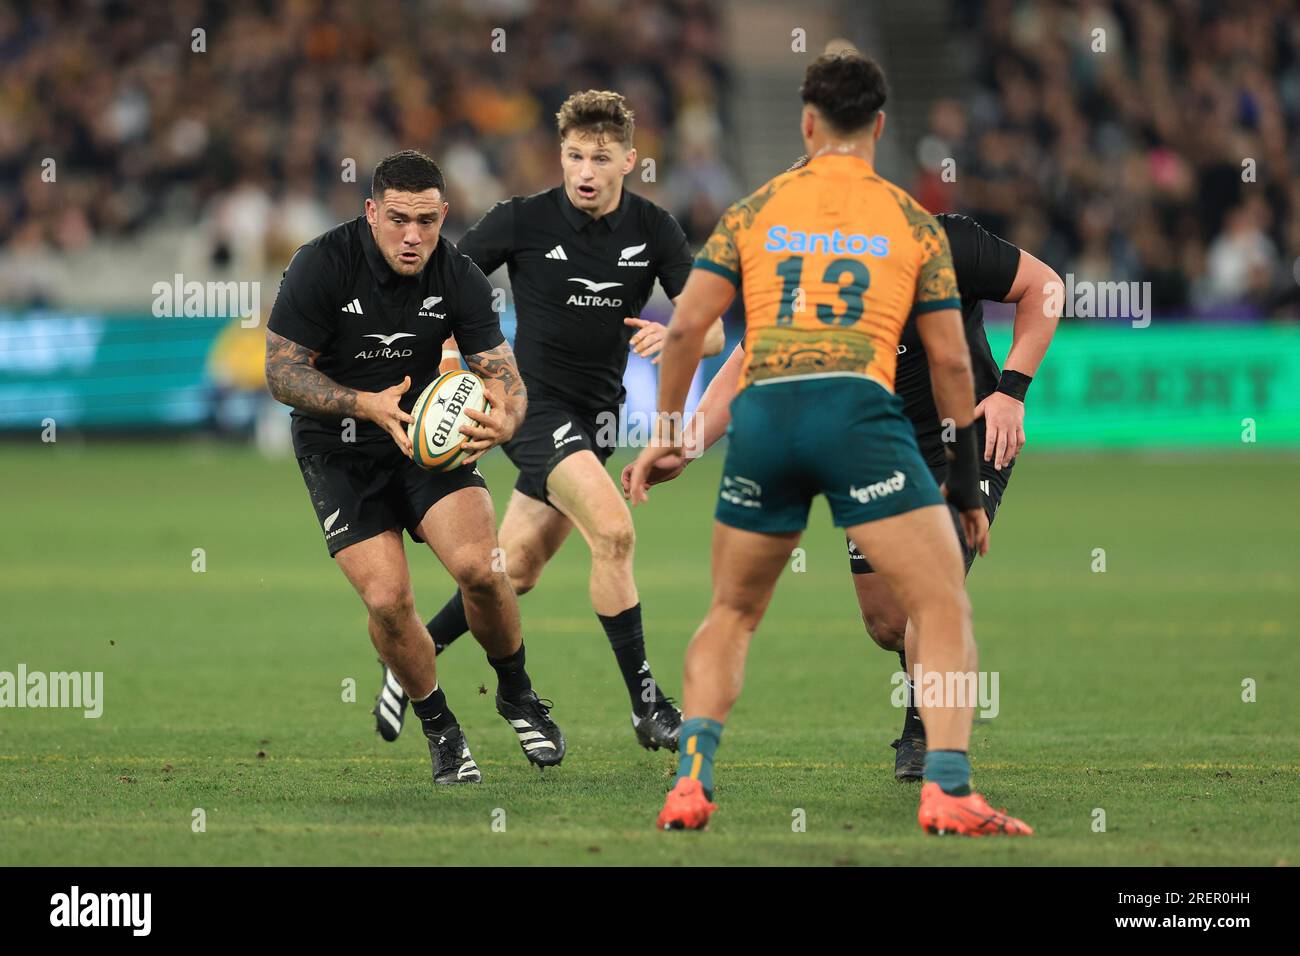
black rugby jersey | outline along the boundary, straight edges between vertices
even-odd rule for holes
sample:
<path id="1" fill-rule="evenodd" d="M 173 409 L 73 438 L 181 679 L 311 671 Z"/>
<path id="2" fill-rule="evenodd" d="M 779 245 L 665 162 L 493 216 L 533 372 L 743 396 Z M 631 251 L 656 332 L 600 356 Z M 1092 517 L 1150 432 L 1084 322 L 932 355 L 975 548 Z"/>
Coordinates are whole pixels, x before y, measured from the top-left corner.
<path id="1" fill-rule="evenodd" d="M 983 324 L 983 300 L 1002 301 L 1010 290 L 1018 270 L 1020 249 L 993 234 L 969 217 L 955 214 L 939 214 L 934 217 L 944 228 L 948 238 L 961 299 L 962 319 L 971 357 L 976 404 L 995 391 L 1000 375 L 998 364 L 993 358 Z M 912 317 L 906 324 L 900 338 L 894 391 L 904 400 L 904 412 L 913 422 L 921 452 L 930 466 L 945 463 L 942 427 L 932 391 L 929 367 L 915 321 Z"/>
<path id="2" fill-rule="evenodd" d="M 628 358 L 630 340 L 637 330 L 622 320 L 640 315 L 657 279 L 669 298 L 675 298 L 684 286 L 692 264 L 690 248 L 679 224 L 661 207 L 624 189 L 618 208 L 597 220 L 573 206 L 561 185 L 536 194 L 502 201 L 489 210 L 456 244 L 460 252 L 470 257 L 487 276 L 506 263 L 514 296 L 517 320 L 515 352 L 530 398 L 554 398 L 591 411 L 610 407 L 624 401 L 622 381 Z"/>
<path id="3" fill-rule="evenodd" d="M 497 313 L 492 309 L 492 289 L 482 272 L 443 237 L 419 276 L 402 277 L 390 268 L 375 243 L 368 223 L 363 216 L 335 227 L 298 249 L 286 268 L 268 324 L 269 330 L 320 354 L 315 367 L 339 385 L 373 393 L 398 384 L 409 374 L 412 383 L 399 404 L 408 413 L 421 392 L 437 375 L 444 341 L 453 334 L 464 355 L 490 350 L 504 342 Z M 295 409 L 292 414 L 295 453 L 299 456 L 393 441 L 390 435 L 374 422 L 357 420 L 354 444 L 344 442 L 340 421 L 317 418 Z"/>

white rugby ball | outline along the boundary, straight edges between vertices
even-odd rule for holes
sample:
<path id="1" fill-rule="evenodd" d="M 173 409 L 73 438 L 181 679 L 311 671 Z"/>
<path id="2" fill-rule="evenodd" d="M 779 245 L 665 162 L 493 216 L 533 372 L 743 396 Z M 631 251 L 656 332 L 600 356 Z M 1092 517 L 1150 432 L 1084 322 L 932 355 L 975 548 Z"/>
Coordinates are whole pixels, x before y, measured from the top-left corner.
<path id="1" fill-rule="evenodd" d="M 413 460 L 423 468 L 433 471 L 448 471 L 458 467 L 467 454 L 462 448 L 470 439 L 460 431 L 462 425 L 478 426 L 465 412 L 469 409 L 486 413 L 491 409 L 481 378 L 471 372 L 458 370 L 441 374 L 419 396 L 412 409 L 413 422 L 408 427 L 408 436 L 413 446 Z"/>

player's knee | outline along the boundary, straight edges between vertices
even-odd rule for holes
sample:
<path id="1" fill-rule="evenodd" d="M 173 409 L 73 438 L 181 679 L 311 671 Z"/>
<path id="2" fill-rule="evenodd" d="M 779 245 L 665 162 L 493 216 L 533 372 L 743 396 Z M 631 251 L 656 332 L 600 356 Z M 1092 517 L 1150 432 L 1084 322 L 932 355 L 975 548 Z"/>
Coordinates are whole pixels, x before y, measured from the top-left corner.
<path id="1" fill-rule="evenodd" d="M 757 628 L 762 615 L 750 605 L 716 600 L 708 613 L 708 621 L 711 626 L 721 629 L 726 633 L 746 638 L 752 635 Z"/>
<path id="2" fill-rule="evenodd" d="M 606 527 L 599 528 L 594 536 L 595 556 L 603 560 L 619 562 L 631 559 L 635 546 L 635 533 L 630 520 L 613 522 Z"/>
<path id="3" fill-rule="evenodd" d="M 379 583 L 366 588 L 363 593 L 363 599 L 370 616 L 384 633 L 390 635 L 399 634 L 407 621 L 414 612 L 413 596 L 408 588 L 401 588 L 385 583 Z"/>
<path id="4" fill-rule="evenodd" d="M 459 589 L 468 596 L 479 598 L 488 598 L 502 587 L 507 576 L 494 568 L 489 561 L 472 562 L 472 563 L 457 569 L 455 576 Z"/>
<path id="5" fill-rule="evenodd" d="M 509 567 L 509 577 L 516 594 L 521 595 L 528 593 L 538 584 L 545 563 L 538 560 L 532 560 L 530 555 L 517 563 L 512 562 Z"/>
<path id="6" fill-rule="evenodd" d="M 925 597 L 917 614 L 918 618 L 932 620 L 938 618 L 961 626 L 965 629 L 969 629 L 972 616 L 971 604 L 964 587 L 959 584 L 951 587 L 937 587 Z"/>
<path id="7" fill-rule="evenodd" d="M 863 621 L 868 633 L 875 643 L 883 649 L 889 651 L 898 651 L 903 649 L 904 645 L 906 625 L 906 619 L 871 611 L 863 611 Z"/>

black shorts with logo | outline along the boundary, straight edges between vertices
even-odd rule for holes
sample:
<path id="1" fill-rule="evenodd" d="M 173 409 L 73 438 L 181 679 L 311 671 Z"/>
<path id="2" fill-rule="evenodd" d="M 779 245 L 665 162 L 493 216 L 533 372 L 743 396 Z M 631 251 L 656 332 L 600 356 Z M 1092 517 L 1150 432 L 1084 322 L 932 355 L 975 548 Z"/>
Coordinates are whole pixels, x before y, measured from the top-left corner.
<path id="1" fill-rule="evenodd" d="M 983 462 L 983 436 L 981 431 L 979 440 L 980 466 L 980 488 L 983 505 L 991 526 L 997 512 L 1010 477 L 1013 463 L 1005 465 L 1000 471 L 995 469 L 992 461 Z M 966 572 L 972 567 L 976 553 L 967 545 L 957 509 L 950 505 L 949 510 L 953 517 L 962 551 Z M 875 572 L 865 557 L 857 551 L 851 540 L 846 539 L 852 574 L 867 574 Z M 946 463 L 938 466 L 931 464 L 930 469 L 937 483 L 942 484 L 946 478 L 947 468 Z"/>
<path id="2" fill-rule="evenodd" d="M 466 487 L 487 487 L 476 466 L 463 466 L 448 472 L 432 472 L 419 467 L 389 440 L 382 442 L 298 457 L 298 461 L 331 557 L 346 547 L 393 529 L 405 528 L 413 540 L 422 542 L 418 527 L 428 509 L 448 494 Z"/>
<path id="3" fill-rule="evenodd" d="M 595 411 L 581 409 L 567 403 L 547 398 L 537 398 L 529 401 L 525 419 L 513 438 L 502 447 L 519 472 L 515 486 L 521 493 L 552 506 L 547 495 L 547 481 L 552 470 L 566 457 L 580 451 L 592 451 L 603 466 L 617 445 L 618 409 L 614 408 Z"/>

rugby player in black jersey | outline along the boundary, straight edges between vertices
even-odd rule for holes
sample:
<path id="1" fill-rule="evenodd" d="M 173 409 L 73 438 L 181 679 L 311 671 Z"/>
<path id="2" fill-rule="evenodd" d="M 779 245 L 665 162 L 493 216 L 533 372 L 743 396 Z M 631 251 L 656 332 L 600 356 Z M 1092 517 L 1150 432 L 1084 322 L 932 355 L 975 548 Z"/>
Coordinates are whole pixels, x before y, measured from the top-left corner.
<path id="1" fill-rule="evenodd" d="M 676 749 L 681 713 L 653 679 L 644 644 L 641 604 L 633 577 L 634 530 L 629 510 L 604 465 L 618 443 L 625 392 L 622 381 L 630 349 L 650 358 L 663 348 L 664 326 L 638 317 L 657 281 L 674 302 L 692 267 L 692 254 L 682 229 L 668 212 L 624 188 L 623 180 L 636 166 L 633 115 L 617 92 L 589 90 L 571 95 L 557 114 L 563 183 L 549 190 L 497 203 L 456 244 L 488 275 L 507 265 L 517 313 L 515 349 L 529 399 L 528 414 L 518 432 L 502 447 L 520 473 L 499 532 L 508 574 L 518 595 L 537 585 L 542 570 L 576 526 L 591 551 L 590 599 L 613 651 L 631 702 L 631 723 L 642 747 Z M 440 652 L 467 629 L 463 588 L 426 625 Z M 720 318 L 710 330 L 704 355 L 721 352 L 725 337 Z M 401 729 L 382 719 L 377 728 L 389 740 Z"/>
<path id="2" fill-rule="evenodd" d="M 478 783 L 482 777 L 437 678 L 434 645 L 416 612 L 400 530 L 429 546 L 459 584 L 472 629 L 498 675 L 497 707 L 521 739 L 527 759 L 540 767 L 561 762 L 565 740 L 528 680 L 516 598 L 506 576 L 492 571 L 491 554 L 497 545 L 493 505 L 474 461 L 491 447 L 511 439 L 525 413 L 526 391 L 492 305 L 492 289 L 482 272 L 439 233 L 448 208 L 442 174 L 431 158 L 410 149 L 385 158 L 376 166 L 364 216 L 337 226 L 298 249 L 286 269 L 267 328 L 266 373 L 271 395 L 292 408 L 294 449 L 330 554 L 366 604 L 371 641 L 402 696 L 409 695 L 428 741 L 436 784 Z M 436 474 L 414 464 L 406 428 L 414 401 L 437 374 L 443 342 L 454 333 L 470 368 L 483 379 L 491 400 L 490 414 L 469 413 L 479 426 L 464 426 L 472 453 L 461 467 Z M 386 682 L 376 714 L 394 693 Z"/>
<path id="3" fill-rule="evenodd" d="M 1026 440 L 1023 424 L 1026 392 L 1052 340 L 1059 316 L 1050 309 L 1050 289 L 1060 287 L 1060 278 L 1049 266 L 963 215 L 943 214 L 934 216 L 947 233 L 961 298 L 963 322 L 970 350 L 976 395 L 976 424 L 983 450 L 980 489 L 986 514 L 992 524 L 1008 483 L 1012 467 Z M 896 750 L 895 775 L 898 780 L 921 780 L 926 750 L 924 725 L 914 704 L 906 651 L 907 617 L 893 593 L 849 542 L 850 565 L 861 612 L 868 632 L 882 649 L 896 652 L 908 677 L 909 696 L 902 735 L 890 745 Z M 920 450 L 937 481 L 942 482 L 947 472 L 943 426 L 936 409 L 926 355 L 913 320 L 908 322 L 899 341 L 895 388 L 916 431 Z M 743 347 L 738 345 L 706 390 L 691 428 L 700 427 L 701 435 L 688 435 L 687 447 L 708 448 L 725 433 L 730 420 L 728 405 L 738 386 L 743 360 Z M 983 300 L 1016 304 L 1012 347 L 1001 372 L 992 355 L 983 324 Z M 687 461 L 679 455 L 664 455 L 649 474 L 650 484 L 671 480 L 681 473 Z M 968 573 L 976 553 L 962 540 Z M 632 464 L 622 474 L 623 489 L 628 493 Z"/>

